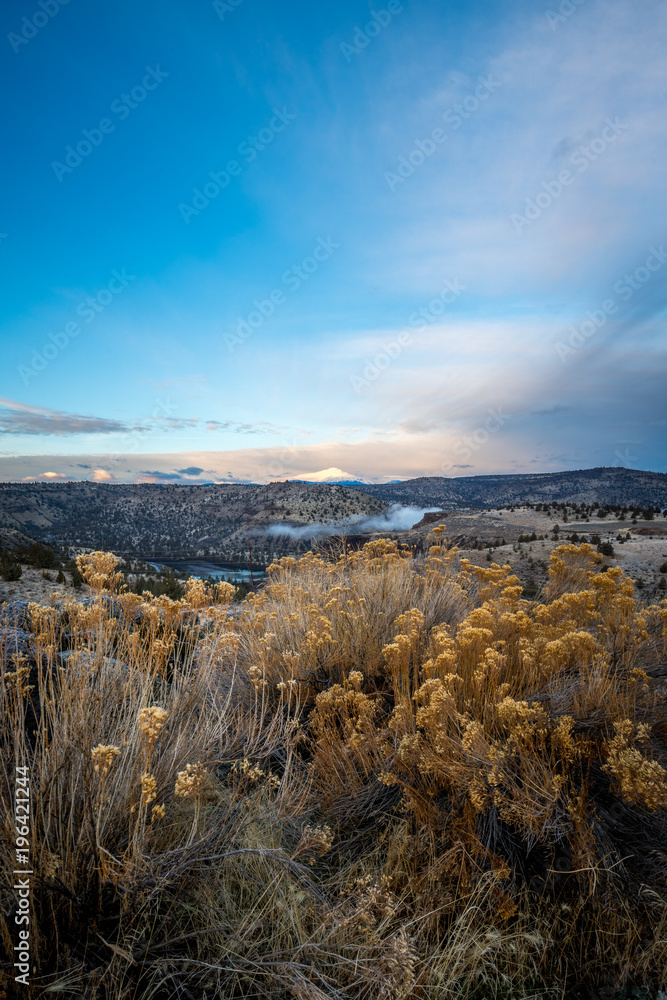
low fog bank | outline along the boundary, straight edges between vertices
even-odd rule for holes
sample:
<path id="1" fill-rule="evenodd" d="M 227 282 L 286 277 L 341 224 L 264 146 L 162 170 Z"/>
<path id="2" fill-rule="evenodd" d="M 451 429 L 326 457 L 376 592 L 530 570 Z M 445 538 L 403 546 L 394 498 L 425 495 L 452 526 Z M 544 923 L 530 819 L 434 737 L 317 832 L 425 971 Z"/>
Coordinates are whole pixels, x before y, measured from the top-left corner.
<path id="1" fill-rule="evenodd" d="M 423 518 L 425 513 L 440 511 L 440 507 L 428 507 L 424 508 L 395 504 L 385 513 L 371 516 L 357 515 L 333 521 L 326 524 L 317 523 L 296 527 L 285 524 L 270 525 L 269 534 L 297 539 L 304 539 L 370 532 L 407 530 Z"/>

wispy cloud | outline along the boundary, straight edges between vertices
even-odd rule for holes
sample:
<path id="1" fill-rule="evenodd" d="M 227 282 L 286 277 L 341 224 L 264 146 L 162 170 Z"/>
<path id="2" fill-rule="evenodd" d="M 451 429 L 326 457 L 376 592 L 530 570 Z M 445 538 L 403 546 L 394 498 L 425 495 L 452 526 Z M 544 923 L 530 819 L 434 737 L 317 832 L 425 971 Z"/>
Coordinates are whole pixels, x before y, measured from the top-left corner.
<path id="1" fill-rule="evenodd" d="M 169 430 L 178 431 L 187 430 L 230 433 L 235 434 L 267 434 L 276 435 L 284 432 L 287 428 L 283 427 L 277 427 L 266 421 L 258 421 L 246 423 L 230 420 L 207 419 L 199 417 L 174 417 L 158 416 L 148 423 L 156 430 Z"/>
<path id="2" fill-rule="evenodd" d="M 231 421 L 223 421 L 211 420 L 206 422 L 206 431 L 229 431 L 240 434 L 266 434 L 277 435 L 285 432 L 288 429 L 284 427 L 277 427 L 265 421 L 258 421 L 250 423 L 242 423 Z"/>
<path id="3" fill-rule="evenodd" d="M 26 405 L 0 397 L 0 433 L 23 435 L 51 435 L 64 436 L 84 434 L 107 434 L 128 432 L 129 427 L 126 423 L 116 420 L 92 416 L 74 414 Z"/>
<path id="4" fill-rule="evenodd" d="M 124 434 L 135 432 L 146 434 L 152 432 L 202 430 L 246 435 L 251 434 L 265 434 L 276 435 L 284 432 L 287 428 L 275 426 L 266 421 L 242 422 L 231 420 L 209 420 L 199 417 L 171 417 L 159 416 L 148 420 L 128 422 L 109 418 L 76 414 L 29 405 L 0 397 L 0 433 L 20 435 L 54 435 L 61 436 L 91 434 Z"/>
<path id="5" fill-rule="evenodd" d="M 438 474 L 449 464 L 472 474 L 607 465 L 627 440 L 642 467 L 666 469 L 664 384 L 667 366 L 664 337 L 667 265 L 642 284 L 649 249 L 666 239 L 659 205 L 664 202 L 667 3 L 597 0 L 552 6 L 575 11 L 553 28 L 543 7 L 516 0 L 480 11 L 470 5 L 414 3 L 372 44 L 346 62 L 337 46 L 360 22 L 357 6 L 346 0 L 332 14 L 321 5 L 297 24 L 304 37 L 288 51 L 280 40 L 257 56 L 254 36 L 234 35 L 241 85 L 221 130 L 192 129 L 189 100 L 150 108 L 163 169 L 143 195 L 157 225 L 146 226 L 115 181 L 116 162 L 94 155 L 108 198 L 105 241 L 87 240 L 91 190 L 85 183 L 66 185 L 72 244 L 58 258 L 29 249 L 40 239 L 54 247 L 63 236 L 60 216 L 3 217 L 2 231 L 24 230 L 22 240 L 1 245 L 7 270 L 8 330 L 0 393 L 19 393 L 13 373 L 25 360 L 25 343 L 44 343 L 54 361 L 40 384 L 49 395 L 25 397 L 54 407 L 53 411 L 0 401 L 0 432 L 5 433 L 2 477 L 66 475 L 89 479 L 101 468 L 117 480 L 236 482 L 294 478 L 335 465 L 364 480 Z M 223 195 L 184 233 L 163 226 L 165 203 L 200 164 L 223 162 L 257 123 L 256 95 L 266 93 L 266 71 L 300 116 L 288 138 L 244 172 L 242 198 Z M 103 260 L 110 235 L 128 245 L 128 234 L 143 267 L 130 295 L 95 321 L 95 332 L 74 336 L 65 361 L 52 352 L 67 339 L 62 329 L 106 273 Z M 242 327 L 253 309 L 269 315 L 268 289 L 300 282 L 299 290 L 232 356 L 225 350 L 224 333 Z M 220 39 L 200 38 L 195 50 L 213 75 L 196 97 L 210 120 L 218 113 Z M 303 256 L 315 233 L 335 228 L 342 246 L 325 269 Z M 269 38 L 282 37 L 280 5 L 252 0 Z M 16 163 L 30 172 L 44 129 L 31 128 Z M 610 299 L 619 307 L 592 336 L 581 332 Z M 390 191 L 384 173 L 401 159 L 408 179 Z M 511 416 L 487 444 L 487 422 L 498 407 Z M 474 92 L 480 76 L 501 83 L 478 107 Z M 443 282 L 457 279 L 466 291 L 450 303 L 442 299 Z M 101 94 L 116 86 L 102 68 L 89 84 Z M 18 90 L 18 115 L 31 122 L 29 89 Z M 437 125 L 447 132 L 446 142 L 424 141 Z M 44 77 L 61 70 L 50 59 L 45 49 Z M 178 402 L 153 400 L 158 390 Z M 456 447 L 471 437 L 479 448 Z"/>

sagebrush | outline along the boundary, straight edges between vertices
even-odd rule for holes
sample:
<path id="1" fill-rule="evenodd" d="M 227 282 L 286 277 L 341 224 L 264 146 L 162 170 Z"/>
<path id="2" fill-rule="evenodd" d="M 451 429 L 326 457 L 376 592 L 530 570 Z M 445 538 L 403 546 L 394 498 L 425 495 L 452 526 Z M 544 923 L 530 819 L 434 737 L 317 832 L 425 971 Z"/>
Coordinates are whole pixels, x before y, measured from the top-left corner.
<path id="1" fill-rule="evenodd" d="M 92 598 L 27 608 L 31 650 L 18 653 L 6 628 L 2 661 L 2 939 L 4 991 L 13 996 L 15 826 L 12 805 L 16 764 L 27 765 L 32 779 L 32 992 L 85 998 L 194 997 L 352 998 L 581 996 L 584 989 L 667 986 L 667 704 L 661 670 L 667 657 L 667 603 L 644 607 L 619 568 L 602 569 L 601 558 L 589 545 L 562 545 L 553 552 L 546 591 L 540 601 L 527 601 L 509 566 L 474 566 L 444 544 L 443 528 L 436 528 L 429 553 L 418 558 L 391 540 L 372 541 L 358 551 L 283 560 L 270 567 L 268 584 L 233 611 L 233 587 L 190 581 L 182 600 L 125 593 L 112 555 L 98 552 L 78 560 Z"/>

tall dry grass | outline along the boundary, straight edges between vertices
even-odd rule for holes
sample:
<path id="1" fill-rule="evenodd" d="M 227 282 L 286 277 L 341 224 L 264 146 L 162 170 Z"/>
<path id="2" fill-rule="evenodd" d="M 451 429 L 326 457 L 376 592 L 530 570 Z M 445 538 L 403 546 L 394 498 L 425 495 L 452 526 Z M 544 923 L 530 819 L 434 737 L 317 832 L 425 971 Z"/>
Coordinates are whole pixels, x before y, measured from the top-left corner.
<path id="1" fill-rule="evenodd" d="M 633 584 L 617 569 L 600 572 L 600 557 L 587 545 L 556 548 L 544 602 L 527 602 L 509 566 L 475 567 L 446 548 L 439 527 L 424 560 L 386 539 L 330 560 L 312 554 L 272 566 L 268 585 L 233 614 L 228 585 L 211 590 L 192 580 L 182 601 L 123 593 L 112 556 L 96 553 L 80 561 L 93 600 L 30 608 L 32 657 L 1 656 L 2 819 L 1 823 L 3 987 L 12 996 L 14 824 L 11 808 L 16 763 L 29 765 L 32 786 L 33 950 L 35 994 L 94 998 L 177 997 L 376 998 L 580 996 L 585 989 L 667 985 L 667 799 L 665 691 L 655 674 L 667 658 L 667 602 L 646 609 L 635 600 Z"/>

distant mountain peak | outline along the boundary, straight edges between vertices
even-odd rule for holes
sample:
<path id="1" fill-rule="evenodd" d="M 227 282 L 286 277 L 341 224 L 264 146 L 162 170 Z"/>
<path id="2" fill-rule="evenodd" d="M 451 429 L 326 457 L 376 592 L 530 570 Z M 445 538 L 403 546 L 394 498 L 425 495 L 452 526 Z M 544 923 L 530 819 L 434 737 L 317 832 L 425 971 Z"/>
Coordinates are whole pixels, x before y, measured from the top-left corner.
<path id="1" fill-rule="evenodd" d="M 368 480 L 363 480 L 336 467 L 332 467 L 321 471 L 307 474 L 301 481 L 312 483 L 338 483 L 343 485 L 350 484 L 360 485 L 365 484 Z"/>

